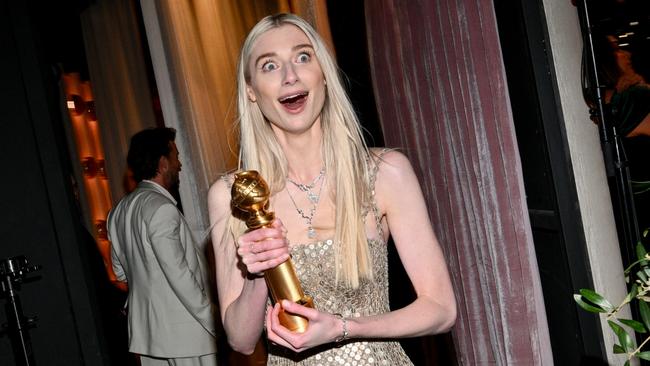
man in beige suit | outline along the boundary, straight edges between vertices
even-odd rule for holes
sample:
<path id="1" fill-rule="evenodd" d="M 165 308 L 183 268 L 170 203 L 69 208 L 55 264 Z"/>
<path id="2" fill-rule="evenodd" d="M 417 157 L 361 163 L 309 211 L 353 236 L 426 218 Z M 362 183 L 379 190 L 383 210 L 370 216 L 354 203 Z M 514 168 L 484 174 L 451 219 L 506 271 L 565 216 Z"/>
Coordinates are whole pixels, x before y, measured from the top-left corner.
<path id="1" fill-rule="evenodd" d="M 110 212 L 108 218 L 108 228 L 112 249 L 113 269 L 119 280 L 128 282 L 128 313 L 129 351 L 140 355 L 142 366 L 155 365 L 216 365 L 215 319 L 212 304 L 209 297 L 207 275 L 203 254 L 197 246 L 187 223 L 176 205 L 176 201 L 169 191 L 178 184 L 181 167 L 175 142 L 175 130 L 170 128 L 156 128 L 142 131 L 132 137 L 127 159 L 129 165 L 138 184 L 136 189 L 121 200 Z"/>

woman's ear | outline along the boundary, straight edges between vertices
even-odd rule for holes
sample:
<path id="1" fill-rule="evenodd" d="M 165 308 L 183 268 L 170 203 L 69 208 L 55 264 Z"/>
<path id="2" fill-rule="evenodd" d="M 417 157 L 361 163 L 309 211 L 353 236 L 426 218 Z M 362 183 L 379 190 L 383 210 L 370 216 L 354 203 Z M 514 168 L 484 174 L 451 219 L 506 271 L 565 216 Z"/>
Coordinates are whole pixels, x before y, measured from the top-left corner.
<path id="1" fill-rule="evenodd" d="M 254 92 L 250 86 L 251 85 L 247 85 L 246 88 L 246 92 L 250 101 L 253 103 L 256 103 L 256 96 Z"/>

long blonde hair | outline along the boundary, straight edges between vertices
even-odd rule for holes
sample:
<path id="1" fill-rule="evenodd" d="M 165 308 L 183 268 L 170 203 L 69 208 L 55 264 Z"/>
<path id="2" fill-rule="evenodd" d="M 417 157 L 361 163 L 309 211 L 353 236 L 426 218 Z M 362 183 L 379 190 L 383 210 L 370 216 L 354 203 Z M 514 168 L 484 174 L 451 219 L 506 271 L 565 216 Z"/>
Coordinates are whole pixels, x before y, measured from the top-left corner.
<path id="1" fill-rule="evenodd" d="M 249 100 L 246 89 L 250 81 L 249 63 L 253 45 L 259 36 L 272 29 L 287 25 L 297 26 L 309 39 L 327 82 L 325 102 L 321 114 L 321 122 L 323 130 L 322 156 L 328 181 L 334 182 L 335 222 L 335 241 L 336 281 L 357 289 L 361 278 L 373 279 L 371 261 L 365 229 L 363 208 L 371 199 L 369 190 L 370 154 L 362 135 L 360 124 L 340 79 L 336 64 L 322 39 L 310 24 L 296 15 L 283 13 L 265 17 L 252 28 L 243 44 L 240 55 L 237 74 L 240 145 L 239 161 L 240 169 L 258 171 L 267 181 L 273 194 L 284 189 L 287 175 L 287 162 L 282 149 L 258 105 Z"/>

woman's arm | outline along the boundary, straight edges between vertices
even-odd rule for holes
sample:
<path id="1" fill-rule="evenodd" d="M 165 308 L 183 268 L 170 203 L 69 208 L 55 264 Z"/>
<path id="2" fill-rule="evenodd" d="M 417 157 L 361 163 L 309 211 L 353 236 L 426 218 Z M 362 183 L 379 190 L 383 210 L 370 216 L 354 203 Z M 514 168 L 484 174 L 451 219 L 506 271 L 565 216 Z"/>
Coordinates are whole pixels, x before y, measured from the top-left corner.
<path id="1" fill-rule="evenodd" d="M 417 297 L 415 301 L 404 308 L 388 313 L 371 317 L 351 319 L 348 324 L 351 337 L 386 337 L 390 338 L 409 337 L 447 332 L 456 321 L 456 303 L 447 267 L 441 248 L 433 231 L 426 204 L 418 180 L 408 159 L 401 152 L 391 151 L 383 155 L 375 186 L 377 203 L 381 212 L 385 215 L 389 230 L 403 265 L 414 287 Z"/>
<path id="2" fill-rule="evenodd" d="M 231 215 L 230 206 L 230 190 L 224 180 L 218 180 L 208 191 L 208 207 L 215 258 L 217 288 L 222 322 L 230 345 L 235 351 L 251 355 L 262 332 L 268 291 L 262 274 L 264 270 L 272 268 L 285 261 L 289 256 L 284 229 L 280 221 L 276 220 L 271 228 L 259 229 L 245 234 L 239 237 L 236 245 L 231 234 L 223 235 L 228 229 L 228 220 Z"/>
<path id="3" fill-rule="evenodd" d="M 384 215 L 403 265 L 413 285 L 417 296 L 416 300 L 404 308 L 383 314 L 373 316 L 347 319 L 348 338 L 402 338 L 447 332 L 456 320 L 456 304 L 447 267 L 439 244 L 432 229 L 427 210 L 419 183 L 407 158 L 399 152 L 391 151 L 383 156 L 376 182 L 375 192 L 379 209 Z M 286 311 L 308 317 L 311 327 L 304 333 L 293 333 L 278 324 L 277 315 L 280 310 L 277 305 L 267 315 L 270 340 L 296 351 L 302 351 L 318 345 L 331 342 L 343 334 L 343 321 L 332 315 L 320 312 L 287 301 L 282 304 Z"/>

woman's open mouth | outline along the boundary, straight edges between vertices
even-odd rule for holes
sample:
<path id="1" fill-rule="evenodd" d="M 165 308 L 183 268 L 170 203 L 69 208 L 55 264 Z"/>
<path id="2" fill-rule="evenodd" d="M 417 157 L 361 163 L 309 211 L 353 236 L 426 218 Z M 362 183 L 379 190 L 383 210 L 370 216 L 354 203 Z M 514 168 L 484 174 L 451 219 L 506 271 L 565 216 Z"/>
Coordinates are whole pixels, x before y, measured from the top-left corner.
<path id="1" fill-rule="evenodd" d="M 289 95 L 279 98 L 278 100 L 283 106 L 283 107 L 292 112 L 296 112 L 300 110 L 302 106 L 306 103 L 309 92 L 305 91 L 306 92 L 301 92 L 294 94 Z"/>

